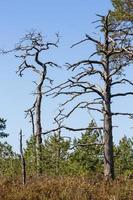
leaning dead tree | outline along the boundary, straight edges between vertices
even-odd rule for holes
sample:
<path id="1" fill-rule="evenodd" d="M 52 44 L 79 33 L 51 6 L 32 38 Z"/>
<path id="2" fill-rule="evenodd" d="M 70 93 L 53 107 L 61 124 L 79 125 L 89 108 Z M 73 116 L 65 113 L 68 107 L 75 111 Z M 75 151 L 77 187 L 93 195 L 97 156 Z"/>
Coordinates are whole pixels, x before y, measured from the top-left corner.
<path id="1" fill-rule="evenodd" d="M 118 25 L 116 26 L 110 19 L 110 13 L 106 16 L 100 16 L 100 29 L 102 36 L 101 40 L 91 37 L 87 33 L 84 39 L 77 43 L 71 46 L 72 48 L 85 42 L 91 42 L 96 46 L 96 50 L 89 58 L 80 61 L 73 64 L 67 64 L 68 70 L 71 70 L 72 76 L 65 82 L 61 84 L 54 88 L 51 88 L 49 91 L 45 92 L 45 95 L 52 95 L 56 97 L 60 95 L 64 95 L 67 96 L 67 100 L 61 104 L 62 113 L 61 111 L 58 120 L 69 118 L 77 109 L 85 109 L 96 112 L 100 113 L 103 121 L 103 134 L 104 142 L 103 140 L 104 148 L 104 174 L 106 179 L 114 179 L 114 169 L 113 150 L 112 117 L 116 115 L 122 115 L 132 117 L 133 113 L 123 112 L 116 112 L 112 111 L 112 103 L 116 97 L 123 97 L 133 95 L 133 90 L 127 92 L 128 86 L 133 86 L 133 82 L 124 76 L 124 69 L 132 63 L 133 54 L 133 50 L 131 44 L 129 40 L 127 40 L 128 35 L 128 31 L 124 30 L 119 30 L 122 28 Z M 118 87 L 123 85 L 127 85 L 125 92 L 117 92 L 113 93 Z M 64 128 L 68 130 L 74 131 L 78 131 L 79 129 L 70 128 L 62 125 L 63 126 L 59 128 Z M 101 129 L 101 127 L 92 127 L 95 129 Z M 81 128 L 81 130 L 85 130 L 85 128 Z M 124 91 L 124 87 L 122 91 Z"/>
<path id="2" fill-rule="evenodd" d="M 40 33 L 32 32 L 25 35 L 25 36 L 16 47 L 15 49 L 16 53 L 16 57 L 20 59 L 21 63 L 18 68 L 17 73 L 18 75 L 22 77 L 24 72 L 27 70 L 30 70 L 38 76 L 39 78 L 38 82 L 34 82 L 36 86 L 35 93 L 34 91 L 35 99 L 35 100 L 32 107 L 25 111 L 27 116 L 29 115 L 31 119 L 32 127 L 32 132 L 35 138 L 36 142 L 36 161 L 37 173 L 38 175 L 42 173 L 42 168 L 41 164 L 42 160 L 41 148 L 42 144 L 42 128 L 41 115 L 42 99 L 44 91 L 43 90 L 44 82 L 47 81 L 51 83 L 52 83 L 52 80 L 48 77 L 47 76 L 47 68 L 50 67 L 59 67 L 54 62 L 50 61 L 41 61 L 45 58 L 42 57 L 44 52 L 46 51 L 53 47 L 57 47 L 57 46 L 59 39 L 58 34 L 57 37 L 57 41 L 54 43 L 50 42 L 46 42 Z"/>

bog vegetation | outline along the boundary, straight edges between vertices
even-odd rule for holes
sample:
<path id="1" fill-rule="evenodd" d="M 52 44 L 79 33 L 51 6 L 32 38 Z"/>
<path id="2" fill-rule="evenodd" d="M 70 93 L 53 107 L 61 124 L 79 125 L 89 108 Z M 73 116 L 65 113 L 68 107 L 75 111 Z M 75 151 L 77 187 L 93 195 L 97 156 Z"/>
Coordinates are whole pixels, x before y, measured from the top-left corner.
<path id="1" fill-rule="evenodd" d="M 31 107 L 25 111 L 26 117 L 30 117 L 31 127 L 31 137 L 27 140 L 26 147 L 23 149 L 23 133 L 21 129 L 20 134 L 20 153 L 15 153 L 7 142 L 0 142 L 0 200 L 55 200 L 60 199 L 65 200 L 101 200 L 133 200 L 133 138 L 129 138 L 125 135 L 116 145 L 113 141 L 113 127 L 112 118 L 117 115 L 126 116 L 132 119 L 133 113 L 125 112 L 119 112 L 119 110 L 112 110 L 112 105 L 116 97 L 127 97 L 133 95 L 133 82 L 125 75 L 124 70 L 128 70 L 128 67 L 132 65 L 133 54 L 132 45 L 132 22 L 133 18 L 132 5 L 132 1 L 113 0 L 114 11 L 109 11 L 106 16 L 98 15 L 99 19 L 97 22 L 102 38 L 99 40 L 86 34 L 84 39 L 71 46 L 75 49 L 78 44 L 93 42 L 95 50 L 89 58 L 83 60 L 79 60 L 72 64 L 67 63 L 67 69 L 71 72 L 71 76 L 66 80 L 58 85 L 53 86 L 53 80 L 47 76 L 48 67 L 54 67 L 58 69 L 58 64 L 51 61 L 47 61 L 43 62 L 41 59 L 44 53 L 52 48 L 58 48 L 59 44 L 59 34 L 56 35 L 57 39 L 55 42 L 45 42 L 41 33 L 33 32 L 26 34 L 13 50 L 6 51 L 2 51 L 4 54 L 9 53 L 15 53 L 15 55 L 20 61 L 17 72 L 19 76 L 23 76 L 27 69 L 36 74 L 38 78 L 38 82 L 34 82 L 36 87 L 34 92 L 35 100 Z M 56 97 L 63 95 L 66 97 L 59 107 L 59 111 L 57 115 L 53 117 L 56 125 L 57 126 L 47 131 L 42 126 L 42 121 L 41 117 L 43 96 Z M 65 125 L 65 120 L 71 116 L 78 109 L 86 110 L 90 112 L 99 112 L 103 121 L 103 126 L 99 127 L 94 119 L 88 123 L 88 127 L 71 127 Z M 9 137 L 6 131 L 6 120 L 0 117 L 0 137 L 3 138 Z M 81 137 L 72 138 L 64 136 L 63 130 L 69 131 L 69 137 L 72 131 L 81 132 Z M 49 90 L 43 90 L 46 82 L 49 83 Z M 120 91 L 123 85 L 128 85 Z"/>

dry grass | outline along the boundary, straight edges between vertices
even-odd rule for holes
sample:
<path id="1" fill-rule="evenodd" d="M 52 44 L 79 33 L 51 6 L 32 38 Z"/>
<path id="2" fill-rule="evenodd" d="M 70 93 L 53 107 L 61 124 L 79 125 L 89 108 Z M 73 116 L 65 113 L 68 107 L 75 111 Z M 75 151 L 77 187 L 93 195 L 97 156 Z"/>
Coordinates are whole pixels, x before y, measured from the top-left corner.
<path id="1" fill-rule="evenodd" d="M 3 180 L 1 181 L 0 186 L 0 200 L 133 200 L 133 180 L 126 180 L 122 179 L 116 180 L 112 182 L 105 182 L 101 180 L 97 180 L 81 177 L 54 177 L 56 178 L 48 177 L 42 177 L 44 178 L 28 180 L 28 183 L 23 187 L 19 181 Z"/>

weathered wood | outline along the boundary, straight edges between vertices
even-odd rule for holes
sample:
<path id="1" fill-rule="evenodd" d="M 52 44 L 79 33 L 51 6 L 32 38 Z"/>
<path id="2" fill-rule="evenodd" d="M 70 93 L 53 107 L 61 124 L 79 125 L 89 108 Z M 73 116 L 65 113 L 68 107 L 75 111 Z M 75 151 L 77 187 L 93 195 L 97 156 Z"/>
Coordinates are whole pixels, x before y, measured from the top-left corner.
<path id="1" fill-rule="evenodd" d="M 23 147 L 22 134 L 22 130 L 20 130 L 20 150 L 21 162 L 22 176 L 22 182 L 24 186 L 26 183 L 26 164 L 23 152 Z"/>
<path id="2" fill-rule="evenodd" d="M 52 47 L 58 47 L 57 45 L 59 41 L 59 37 L 56 33 L 57 39 L 58 40 L 54 43 L 50 42 L 45 42 L 42 35 L 33 31 L 25 35 L 17 46 L 15 50 L 18 54 L 16 57 L 20 58 L 21 62 L 18 68 L 17 73 L 22 77 L 25 70 L 29 69 L 39 77 L 39 81 L 38 82 L 34 82 L 36 86 L 36 90 L 34 94 L 35 96 L 35 101 L 33 105 L 30 109 L 26 110 L 26 116 L 29 115 L 31 120 L 32 126 L 32 130 L 33 138 L 34 136 L 36 142 L 35 149 L 35 162 L 37 170 L 37 174 L 40 175 L 42 172 L 42 164 L 41 166 L 42 160 L 42 155 L 41 151 L 42 145 L 42 134 L 41 109 L 42 101 L 43 89 L 43 85 L 45 80 L 47 80 L 51 85 L 52 81 L 49 77 L 46 77 L 47 71 L 47 67 L 57 67 L 59 66 L 55 63 L 51 61 L 46 62 L 42 62 L 40 58 L 40 54 L 48 50 Z"/>

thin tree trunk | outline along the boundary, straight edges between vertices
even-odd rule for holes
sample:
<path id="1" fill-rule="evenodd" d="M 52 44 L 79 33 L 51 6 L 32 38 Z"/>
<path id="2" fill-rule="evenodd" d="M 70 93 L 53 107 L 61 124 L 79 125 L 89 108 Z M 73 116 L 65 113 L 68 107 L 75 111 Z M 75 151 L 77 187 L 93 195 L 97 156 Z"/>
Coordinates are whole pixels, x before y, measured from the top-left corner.
<path id="1" fill-rule="evenodd" d="M 45 79 L 46 73 L 46 69 L 44 68 L 41 75 L 41 79 L 40 82 L 37 87 L 37 95 L 35 107 L 35 129 L 36 145 L 36 154 L 37 170 L 37 175 L 41 175 L 42 173 L 42 137 L 41 133 L 42 135 L 41 119 L 41 111 L 42 95 L 42 89 L 43 83 Z"/>
<path id="2" fill-rule="evenodd" d="M 59 128 L 58 135 L 58 143 L 57 156 L 57 160 L 56 173 L 58 176 L 60 173 L 60 164 L 61 150 L 60 144 L 61 136 L 61 131 Z M 60 127 L 60 126 L 59 125 L 59 127 Z"/>
<path id="3" fill-rule="evenodd" d="M 36 104 L 35 113 L 35 117 L 36 115 L 35 119 L 36 137 L 36 155 L 37 169 L 37 173 L 38 175 L 42 174 L 42 168 L 41 164 L 42 160 L 42 154 L 41 150 L 42 140 L 41 132 L 42 134 L 41 119 L 41 101 L 42 97 L 41 96 L 43 95 L 39 94 L 38 95 Z"/>
<path id="4" fill-rule="evenodd" d="M 22 136 L 22 130 L 20 130 L 20 147 L 21 161 L 22 175 L 22 182 L 24 186 L 26 183 L 26 166 L 25 159 L 23 153 L 23 149 Z"/>

